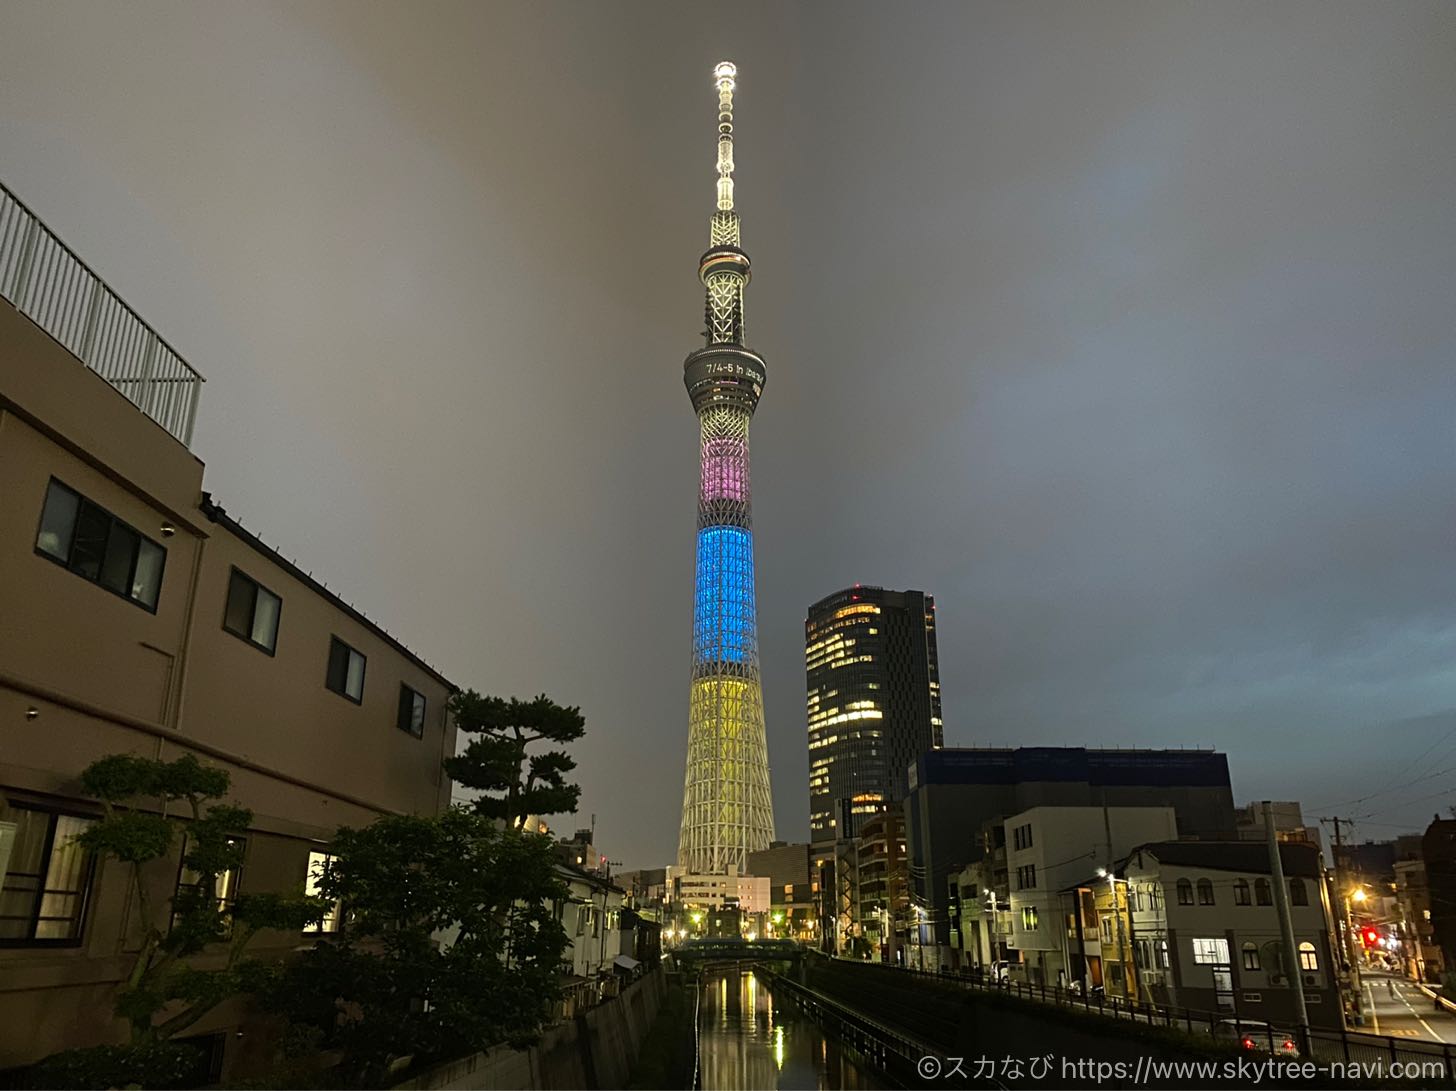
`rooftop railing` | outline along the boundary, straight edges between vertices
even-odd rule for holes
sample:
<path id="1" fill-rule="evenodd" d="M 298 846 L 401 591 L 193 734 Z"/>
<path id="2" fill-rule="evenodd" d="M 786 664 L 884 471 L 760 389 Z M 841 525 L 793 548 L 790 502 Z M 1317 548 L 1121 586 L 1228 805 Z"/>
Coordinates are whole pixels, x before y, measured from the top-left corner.
<path id="1" fill-rule="evenodd" d="M 184 445 L 190 446 L 202 376 L 144 321 L 7 188 L 0 184 L 0 294 Z"/>

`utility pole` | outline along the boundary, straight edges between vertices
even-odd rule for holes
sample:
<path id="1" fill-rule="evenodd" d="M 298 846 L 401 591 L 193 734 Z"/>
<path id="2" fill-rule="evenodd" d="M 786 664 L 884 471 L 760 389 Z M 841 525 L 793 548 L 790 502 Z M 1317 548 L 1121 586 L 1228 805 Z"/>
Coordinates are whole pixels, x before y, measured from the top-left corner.
<path id="1" fill-rule="evenodd" d="M 1274 897 L 1283 943 L 1286 971 L 1290 976 L 1293 991 L 1301 1054 L 1308 1055 L 1308 1037 L 1309 1025 L 1303 985 L 1302 970 L 1299 960 L 1289 899 L 1289 889 L 1284 875 L 1271 802 L 1266 800 L 1262 803 Z"/>
<path id="2" fill-rule="evenodd" d="M 1341 827 L 1342 819 L 1337 816 L 1320 820 L 1333 823 L 1336 891 L 1344 936 L 1344 945 L 1350 969 L 1350 980 L 1353 993 L 1353 1011 L 1357 1025 L 1363 1025 L 1363 990 L 1359 968 L 1360 955 L 1350 914 L 1350 900 L 1344 864 L 1342 832 Z"/>

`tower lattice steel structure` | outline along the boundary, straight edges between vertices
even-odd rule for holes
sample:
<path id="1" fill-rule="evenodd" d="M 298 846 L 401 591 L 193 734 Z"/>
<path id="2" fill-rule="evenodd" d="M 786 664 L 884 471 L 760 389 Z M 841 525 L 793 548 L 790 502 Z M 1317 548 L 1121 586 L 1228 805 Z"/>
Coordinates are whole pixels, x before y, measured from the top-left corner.
<path id="1" fill-rule="evenodd" d="M 719 97 L 717 207 L 711 219 L 709 248 L 700 260 L 699 276 L 706 290 L 706 346 L 687 356 L 683 376 L 701 427 L 700 469 L 688 750 L 678 864 L 693 873 L 744 872 L 747 853 L 768 847 L 774 830 L 758 650 L 750 504 L 749 425 L 767 376 L 763 359 L 744 346 L 744 290 L 749 281 L 749 258 L 740 247 L 739 221 L 733 202 L 733 94 L 737 69 L 726 61 L 713 70 Z"/>

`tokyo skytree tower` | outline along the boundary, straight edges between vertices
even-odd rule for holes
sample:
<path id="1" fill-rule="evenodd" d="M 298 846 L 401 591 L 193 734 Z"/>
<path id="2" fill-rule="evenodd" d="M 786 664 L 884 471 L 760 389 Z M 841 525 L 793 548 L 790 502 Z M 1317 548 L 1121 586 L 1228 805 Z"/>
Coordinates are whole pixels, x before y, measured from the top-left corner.
<path id="1" fill-rule="evenodd" d="M 774 828 L 758 651 L 750 504 L 749 425 L 767 376 L 763 359 L 744 346 L 744 290 L 749 280 L 749 258 L 740 247 L 739 222 L 733 199 L 733 97 L 737 69 L 725 61 L 713 70 L 719 99 L 717 157 L 717 208 L 711 219 L 710 246 L 700 260 L 699 276 L 706 289 L 706 347 L 689 354 L 684 365 L 684 380 L 699 421 L 701 434 L 689 736 L 678 866 L 702 874 L 745 873 L 747 853 L 768 847 Z"/>

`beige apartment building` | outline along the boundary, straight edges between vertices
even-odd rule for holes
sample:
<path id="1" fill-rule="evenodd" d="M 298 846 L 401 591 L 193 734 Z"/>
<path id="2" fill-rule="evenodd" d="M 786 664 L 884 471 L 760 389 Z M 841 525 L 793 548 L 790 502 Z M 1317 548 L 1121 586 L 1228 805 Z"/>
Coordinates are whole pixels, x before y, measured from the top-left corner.
<path id="1" fill-rule="evenodd" d="M 435 813 L 449 804 L 450 788 L 441 761 L 454 750 L 454 728 L 445 711 L 453 686 L 438 671 L 227 515 L 203 490 L 203 466 L 187 447 L 200 377 L 0 186 L 0 659 L 0 1075 L 61 1049 L 124 1039 L 124 1027 L 110 1017 L 112 992 L 136 949 L 136 910 L 119 866 L 88 859 L 70 840 L 100 809 L 81 794 L 77 776 L 92 760 L 121 751 L 169 760 L 188 753 L 229 772 L 235 800 L 255 812 L 240 873 L 226 876 L 220 895 L 302 889 L 340 826 L 360 826 L 389 813 Z M 241 1005 L 231 1003 L 188 1031 L 208 1047 L 211 1078 L 239 1067 L 260 1044 Z M 169 898 L 180 878 L 180 859 L 152 866 L 157 897 Z M 260 936 L 254 950 L 282 954 L 306 941 L 298 933 Z"/>

